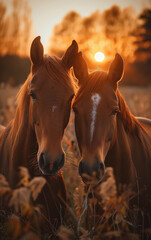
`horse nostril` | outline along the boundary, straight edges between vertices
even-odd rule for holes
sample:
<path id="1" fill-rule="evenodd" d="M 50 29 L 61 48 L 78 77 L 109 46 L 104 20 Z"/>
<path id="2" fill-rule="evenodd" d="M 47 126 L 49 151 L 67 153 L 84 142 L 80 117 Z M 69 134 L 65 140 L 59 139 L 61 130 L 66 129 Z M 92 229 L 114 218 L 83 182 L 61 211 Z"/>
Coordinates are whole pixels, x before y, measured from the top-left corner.
<path id="1" fill-rule="evenodd" d="M 84 183 L 87 183 L 88 181 L 87 177 L 85 175 L 84 177 L 84 173 L 86 175 L 91 175 L 88 168 L 87 168 L 86 164 L 82 161 L 80 161 L 79 168 L 79 174 L 81 177 Z"/>
<path id="2" fill-rule="evenodd" d="M 100 167 L 99 178 L 102 179 L 105 173 L 105 166 L 103 162 L 100 162 L 100 165 L 99 163 Z"/>
<path id="3" fill-rule="evenodd" d="M 64 165 L 64 161 L 65 157 L 64 153 L 60 154 L 59 156 L 55 161 L 53 165 L 53 170 L 51 171 L 55 172 L 59 171 L 63 166 Z"/>
<path id="4" fill-rule="evenodd" d="M 103 162 L 100 162 L 100 169 L 105 170 L 105 167 Z"/>
<path id="5" fill-rule="evenodd" d="M 64 164 L 64 162 L 65 156 L 63 152 L 59 157 L 57 161 L 58 161 L 58 170 L 62 168 Z"/>
<path id="6" fill-rule="evenodd" d="M 80 161 L 79 168 L 79 175 L 82 176 L 83 172 L 82 165 L 82 161 Z"/>
<path id="7" fill-rule="evenodd" d="M 49 159 L 46 153 L 44 152 L 43 151 L 40 155 L 39 160 L 39 167 L 42 169 L 47 169 L 45 168 L 49 167 Z"/>
<path id="8" fill-rule="evenodd" d="M 62 153 L 60 164 L 59 166 L 61 170 L 62 166 L 63 167 L 65 159 L 65 155 L 66 154 Z"/>

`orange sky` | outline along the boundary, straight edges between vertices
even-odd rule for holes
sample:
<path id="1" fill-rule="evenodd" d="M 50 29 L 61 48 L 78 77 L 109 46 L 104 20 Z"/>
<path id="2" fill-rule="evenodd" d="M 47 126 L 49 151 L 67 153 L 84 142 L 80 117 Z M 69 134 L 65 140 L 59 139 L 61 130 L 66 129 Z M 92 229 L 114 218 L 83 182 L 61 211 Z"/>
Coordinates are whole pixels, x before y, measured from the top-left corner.
<path id="1" fill-rule="evenodd" d="M 69 0 L 28 0 L 29 4 L 29 5 L 32 9 L 33 26 L 35 31 L 34 36 L 40 35 L 42 37 L 42 41 L 46 49 L 47 47 L 47 43 L 48 39 L 50 36 L 54 25 L 60 22 L 65 14 L 70 11 L 73 10 L 79 12 L 82 16 L 86 16 L 90 14 L 98 9 L 101 11 L 110 7 L 114 4 L 118 5 L 122 8 L 129 6 L 133 6 L 136 11 L 136 13 L 138 13 L 145 7 L 150 7 L 151 1 L 151 0 L 75 0 L 77 1 Z M 7 4 L 9 10 L 11 3 L 10 5 L 11 0 L 3 0 L 5 4 Z"/>

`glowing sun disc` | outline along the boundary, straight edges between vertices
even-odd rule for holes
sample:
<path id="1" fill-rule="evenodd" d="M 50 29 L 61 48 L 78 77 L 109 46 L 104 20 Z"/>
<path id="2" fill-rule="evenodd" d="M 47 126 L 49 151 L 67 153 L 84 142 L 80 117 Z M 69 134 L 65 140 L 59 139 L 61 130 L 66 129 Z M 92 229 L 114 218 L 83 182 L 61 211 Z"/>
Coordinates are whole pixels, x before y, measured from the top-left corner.
<path id="1" fill-rule="evenodd" d="M 102 62 L 103 61 L 105 57 L 103 53 L 101 52 L 97 52 L 95 55 L 95 60 L 98 62 Z"/>

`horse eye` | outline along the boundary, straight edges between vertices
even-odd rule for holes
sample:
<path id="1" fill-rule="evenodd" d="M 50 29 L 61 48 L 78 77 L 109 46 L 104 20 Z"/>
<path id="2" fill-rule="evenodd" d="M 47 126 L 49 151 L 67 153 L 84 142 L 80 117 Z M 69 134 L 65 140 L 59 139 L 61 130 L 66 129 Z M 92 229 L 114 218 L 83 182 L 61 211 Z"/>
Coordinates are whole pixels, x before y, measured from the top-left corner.
<path id="1" fill-rule="evenodd" d="M 35 91 L 31 90 L 30 93 L 30 95 L 34 101 L 35 100 L 37 99 Z"/>
<path id="2" fill-rule="evenodd" d="M 114 115 L 118 113 L 119 111 L 118 107 L 117 109 L 115 109 L 113 110 L 111 115 Z"/>

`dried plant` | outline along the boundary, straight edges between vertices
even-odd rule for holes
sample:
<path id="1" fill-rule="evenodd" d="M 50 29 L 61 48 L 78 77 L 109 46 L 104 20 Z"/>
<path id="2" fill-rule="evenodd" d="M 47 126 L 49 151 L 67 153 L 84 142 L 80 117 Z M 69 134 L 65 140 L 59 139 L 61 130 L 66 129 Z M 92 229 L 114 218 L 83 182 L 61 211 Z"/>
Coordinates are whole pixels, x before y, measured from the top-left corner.
<path id="1" fill-rule="evenodd" d="M 39 207 L 35 205 L 35 201 L 42 189 L 46 182 L 46 180 L 42 177 L 36 177 L 30 180 L 30 176 L 27 168 L 21 166 L 18 173 L 20 181 L 19 182 L 16 189 L 12 189 L 4 176 L 0 173 L 0 196 L 1 202 L 0 211 L 1 209 L 0 216 L 2 225 L 0 231 L 2 238 L 19 239 L 17 238 L 26 239 L 31 239 L 40 240 L 40 234 L 39 229 L 41 218 L 41 212 Z"/>
<path id="2" fill-rule="evenodd" d="M 75 239 L 76 240 L 76 238 L 73 230 L 71 229 L 69 229 L 63 226 L 61 226 L 58 233 L 58 238 L 59 236 L 61 240 L 72 240 L 70 239 L 74 240 Z"/>

